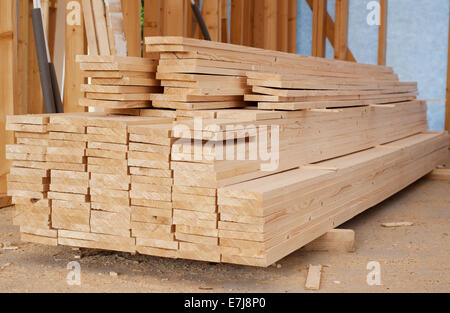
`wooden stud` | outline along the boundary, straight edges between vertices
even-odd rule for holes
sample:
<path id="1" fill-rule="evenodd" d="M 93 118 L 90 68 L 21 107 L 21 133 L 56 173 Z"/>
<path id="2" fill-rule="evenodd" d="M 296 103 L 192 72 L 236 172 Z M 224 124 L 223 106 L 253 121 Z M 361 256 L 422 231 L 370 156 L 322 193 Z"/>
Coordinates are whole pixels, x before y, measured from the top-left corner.
<path id="1" fill-rule="evenodd" d="M 348 0 L 336 0 L 335 9 L 335 33 L 334 56 L 335 59 L 343 60 L 347 60 L 348 42 L 348 24 L 349 8 L 349 4 Z"/>
<path id="2" fill-rule="evenodd" d="M 220 41 L 221 34 L 220 27 L 221 23 L 220 22 L 220 0 L 211 0 L 203 2 L 202 14 L 204 19 L 212 41 Z"/>
<path id="3" fill-rule="evenodd" d="M 312 41 L 312 56 L 321 57 L 325 57 L 326 47 L 326 28 L 327 6 L 327 0 L 313 0 L 313 7 L 312 5 L 313 13 Z"/>
<path id="4" fill-rule="evenodd" d="M 219 12 L 220 18 L 220 32 L 221 30 L 220 37 L 220 41 L 226 43 L 230 42 L 229 41 L 228 28 L 228 0 L 220 0 L 220 14 Z"/>
<path id="5" fill-rule="evenodd" d="M 306 247 L 301 248 L 307 251 L 317 251 L 340 252 L 355 252 L 355 231 L 348 229 L 333 229 L 305 246 Z"/>
<path id="6" fill-rule="evenodd" d="M 231 0 L 231 10 L 230 33 L 230 42 L 233 44 L 240 44 L 240 45 L 244 44 L 244 6 L 245 0 Z"/>
<path id="7" fill-rule="evenodd" d="M 105 6 L 103 0 L 92 0 L 92 4 L 94 16 L 95 25 L 98 44 L 99 50 L 99 54 L 107 56 L 111 54 L 107 27 L 105 10 Z M 71 24 L 78 24 L 78 21 L 71 23 L 68 21 Z M 68 5 L 72 4 L 74 3 L 70 1 Z"/>
<path id="8" fill-rule="evenodd" d="M 335 25 L 332 19 L 329 14 L 327 14 L 326 19 L 326 35 L 333 47 L 334 47 L 335 37 Z M 348 49 L 347 54 L 347 61 L 356 62 L 356 60 L 353 55 L 350 49 Z M 313 8 L 313 1 L 315 0 L 306 0 L 308 5 L 312 10 Z"/>
<path id="9" fill-rule="evenodd" d="M 298 29 L 297 24 L 297 0 L 289 0 L 288 25 L 288 52 L 292 53 L 296 53 L 297 51 L 297 33 Z"/>
<path id="10" fill-rule="evenodd" d="M 125 36 L 127 43 L 127 48 L 128 56 L 137 57 L 141 56 L 141 0 L 121 0 L 123 16 L 124 20 L 124 26 Z"/>
<path id="11" fill-rule="evenodd" d="M 264 49 L 271 50 L 277 50 L 277 0 L 264 0 Z"/>
<path id="12" fill-rule="evenodd" d="M 279 0 L 277 4 L 278 4 L 277 13 L 278 14 L 277 19 L 278 28 L 277 33 L 277 37 L 278 43 L 277 50 L 285 52 L 288 52 L 289 36 L 289 0 Z"/>
<path id="13" fill-rule="evenodd" d="M 183 2 L 179 0 L 165 0 L 165 5 L 164 9 L 165 15 L 165 36 L 183 36 L 184 32 L 184 23 L 183 16 L 184 18 L 183 9 Z"/>
<path id="14" fill-rule="evenodd" d="M 380 0 L 380 24 L 379 28 L 378 49 L 378 65 L 386 65 L 386 54 L 387 34 L 387 23 L 388 5 L 388 1 L 386 0 Z"/>
<path id="15" fill-rule="evenodd" d="M 78 0 L 67 2 L 66 13 L 66 44 L 65 67 L 64 99 L 63 103 L 64 107 L 64 112 L 84 112 L 85 108 L 79 106 L 78 101 L 82 96 L 80 89 L 80 85 L 84 82 L 83 76 L 78 64 L 76 62 L 76 55 L 86 54 L 87 46 L 84 26 L 84 19 L 81 10 L 81 1 Z"/>
<path id="16" fill-rule="evenodd" d="M 265 25 L 264 18 L 264 1 L 258 0 L 254 0 L 253 27 L 252 42 L 251 46 L 259 48 L 264 48 L 264 29 Z"/>
<path id="17" fill-rule="evenodd" d="M 242 44 L 246 46 L 251 46 L 253 43 L 253 34 L 254 24 L 255 4 L 255 0 L 244 0 L 243 29 L 243 42 Z"/>
<path id="18" fill-rule="evenodd" d="M 161 20 L 162 22 L 161 13 L 161 0 L 144 0 L 144 19 L 143 32 L 144 38 L 150 36 L 158 36 L 162 35 L 162 27 Z M 143 54 L 145 58 L 149 54 L 144 47 L 144 52 Z"/>
<path id="19" fill-rule="evenodd" d="M 447 76 L 446 95 L 445 116 L 445 130 L 449 132 L 450 132 L 450 21 L 449 24 L 449 36 L 448 45 L 449 49 L 448 49 L 447 70 Z M 450 148 L 450 142 L 449 144 L 449 150 Z"/>

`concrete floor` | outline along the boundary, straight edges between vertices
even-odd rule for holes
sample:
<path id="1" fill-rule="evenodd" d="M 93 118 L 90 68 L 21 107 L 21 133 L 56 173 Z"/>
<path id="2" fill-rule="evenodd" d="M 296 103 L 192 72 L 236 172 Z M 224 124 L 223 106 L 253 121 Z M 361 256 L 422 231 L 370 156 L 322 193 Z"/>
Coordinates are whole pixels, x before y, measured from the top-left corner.
<path id="1" fill-rule="evenodd" d="M 96 251 L 80 258 L 81 251 L 66 247 L 48 247 L 20 242 L 18 228 L 11 225 L 12 208 L 0 209 L 0 243 L 18 247 L 17 250 L 0 250 L 0 292 L 305 292 L 304 286 L 309 264 L 324 264 L 320 292 L 450 292 L 450 181 L 436 181 L 423 178 L 391 198 L 359 215 L 340 227 L 356 230 L 356 253 L 340 253 L 296 251 L 279 262 L 279 266 L 272 266 L 265 269 L 222 264 L 218 265 L 194 261 L 164 259 L 155 257 Z M 381 267 L 381 286 L 369 286 L 365 280 L 369 272 L 366 268 L 369 261 L 378 261 Z M 81 263 L 81 286 L 69 286 L 65 280 L 69 272 L 66 268 L 71 260 Z M 394 228 L 380 227 L 381 222 L 413 221 L 413 226 Z M 111 276 L 109 272 L 116 272 L 119 276 Z"/>

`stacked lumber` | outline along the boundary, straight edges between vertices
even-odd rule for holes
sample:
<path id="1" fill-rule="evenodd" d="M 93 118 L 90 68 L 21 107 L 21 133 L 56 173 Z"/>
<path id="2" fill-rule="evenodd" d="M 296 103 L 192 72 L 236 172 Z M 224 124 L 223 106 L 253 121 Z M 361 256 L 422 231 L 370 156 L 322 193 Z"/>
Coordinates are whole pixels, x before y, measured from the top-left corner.
<path id="1" fill-rule="evenodd" d="M 220 246 L 222 253 L 222 262 L 259 266 L 268 266 L 358 214 L 392 195 L 426 174 L 446 158 L 449 136 L 443 133 L 423 133 L 370 149 L 319 163 L 306 167 L 222 188 L 218 192 L 218 199 L 220 216 L 219 227 Z"/>
<path id="2" fill-rule="evenodd" d="M 131 178 L 130 196 L 131 200 L 131 222 L 132 236 L 136 238 L 136 248 L 139 253 L 144 254 L 175 258 L 177 255 L 178 243 L 175 239 L 174 234 L 172 200 L 172 190 L 173 176 L 170 164 L 170 159 L 172 140 L 171 135 L 172 125 L 170 123 L 157 125 L 141 125 L 129 127 L 129 143 L 128 162 Z M 168 117 L 169 121 L 174 120 Z"/>
<path id="3" fill-rule="evenodd" d="M 65 114 L 63 115 L 51 115 L 48 126 L 49 134 L 49 138 L 47 150 L 47 167 L 50 171 L 50 190 L 47 197 L 51 200 L 52 216 L 52 228 L 73 231 L 90 232 L 89 175 L 87 171 L 86 148 L 87 148 L 86 121 L 87 114 Z"/>
<path id="4" fill-rule="evenodd" d="M 26 115 L 22 116 L 7 116 L 6 129 L 15 132 L 16 145 L 6 145 L 6 158 L 12 161 L 12 166 L 9 174 L 7 178 L 8 195 L 12 197 L 12 201 L 15 206 L 15 211 L 13 219 L 14 224 L 20 226 L 21 238 L 24 241 L 44 244 L 49 245 L 57 245 L 57 231 L 51 228 L 51 200 L 48 199 L 48 194 L 50 182 L 50 172 L 46 163 L 46 151 L 49 140 L 49 134 L 47 128 L 49 121 L 49 115 Z"/>
<path id="5" fill-rule="evenodd" d="M 276 74 L 247 72 L 247 84 L 252 86 L 252 93 L 245 96 L 245 101 L 257 101 L 259 109 L 272 110 L 296 110 L 316 108 L 360 106 L 371 104 L 381 104 L 401 102 L 415 99 L 418 91 L 416 82 L 401 82 L 373 76 L 363 77 L 342 77 L 337 74 L 328 76 L 322 75 L 319 71 L 316 76 L 309 74 Z"/>
<path id="6" fill-rule="evenodd" d="M 111 56 L 98 56 L 78 55 L 77 59 L 84 76 L 91 79 L 91 84 L 81 84 L 81 91 L 85 93 L 85 97 L 78 100 L 81 106 L 102 108 L 103 109 L 122 109 L 145 108 L 151 106 L 151 93 L 161 93 L 160 82 L 155 79 L 157 63 L 156 56 L 146 58 Z"/>
<path id="7" fill-rule="evenodd" d="M 164 88 L 164 93 L 152 97 L 155 107 L 182 109 L 207 109 L 226 108 L 242 106 L 231 101 L 241 100 L 241 96 L 245 95 L 245 101 L 258 101 L 260 109 L 279 109 L 294 110 L 316 108 L 354 106 L 397 102 L 415 99 L 417 92 L 417 83 L 400 83 L 392 68 L 386 67 L 317 58 L 228 44 L 178 37 L 147 37 L 146 42 L 147 52 L 160 53 L 160 59 L 157 76 Z"/>

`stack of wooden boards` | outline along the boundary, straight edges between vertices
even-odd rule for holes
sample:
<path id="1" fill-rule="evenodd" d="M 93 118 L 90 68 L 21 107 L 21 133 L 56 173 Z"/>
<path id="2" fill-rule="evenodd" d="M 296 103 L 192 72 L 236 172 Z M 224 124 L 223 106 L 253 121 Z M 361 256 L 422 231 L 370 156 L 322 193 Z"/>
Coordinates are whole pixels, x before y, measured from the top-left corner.
<path id="1" fill-rule="evenodd" d="M 306 57 L 252 48 L 174 37 L 147 37 L 148 51 L 158 53 L 152 58 L 145 59 L 114 56 L 78 56 L 78 62 L 91 83 L 82 87 L 87 96 L 79 101 L 84 105 L 102 107 L 105 113 L 10 116 L 7 121 L 7 129 L 15 132 L 16 144 L 7 147 L 7 158 L 13 160 L 7 188 L 16 206 L 15 224 L 20 225 L 23 241 L 131 252 L 157 256 L 260 266 L 268 266 L 417 180 L 445 159 L 449 138 L 445 132 L 427 132 L 426 103 L 415 99 L 416 83 L 400 83 L 390 68 Z"/>
<path id="2" fill-rule="evenodd" d="M 245 101 L 256 101 L 260 109 L 298 110 L 302 109 L 352 106 L 398 102 L 415 99 L 417 92 L 417 83 L 400 83 L 392 68 L 317 58 L 222 43 L 179 37 L 146 37 L 147 52 L 160 53 L 160 58 L 157 75 L 164 87 L 164 94 L 152 96 L 153 106 L 163 108 L 186 109 L 211 109 L 237 107 L 243 106 L 242 100 L 245 94 Z"/>
<path id="3" fill-rule="evenodd" d="M 150 58 L 127 57 L 113 56 L 96 56 L 78 55 L 77 60 L 85 78 L 90 78 L 90 84 L 81 84 L 81 91 L 85 93 L 85 97 L 78 100 L 81 106 L 102 108 L 105 109 L 121 109 L 144 108 L 151 106 L 150 98 L 152 93 L 161 93 L 160 82 L 155 79 L 157 64 L 158 62 L 156 57 Z"/>

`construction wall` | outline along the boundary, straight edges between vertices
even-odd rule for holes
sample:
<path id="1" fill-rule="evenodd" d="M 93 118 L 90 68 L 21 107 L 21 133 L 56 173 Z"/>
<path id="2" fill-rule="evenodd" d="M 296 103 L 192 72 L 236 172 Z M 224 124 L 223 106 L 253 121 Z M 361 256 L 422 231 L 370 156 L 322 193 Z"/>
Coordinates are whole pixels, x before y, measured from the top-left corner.
<path id="1" fill-rule="evenodd" d="M 448 31 L 449 15 L 449 0 L 424 1 L 416 0 L 397 0 L 388 2 L 387 53 L 386 61 L 388 66 L 393 66 L 402 81 L 419 81 L 419 99 L 445 99 L 447 64 Z M 350 0 L 349 15 L 349 47 L 358 62 L 377 64 L 378 27 L 368 25 L 366 19 L 369 12 L 366 5 L 372 0 Z M 298 35 L 297 49 L 300 54 L 311 55 L 312 35 L 312 11 L 305 0 L 299 0 L 298 9 L 300 25 Z M 431 130 L 444 130 L 445 101 L 429 101 L 428 112 L 429 125 Z M 328 0 L 328 13 L 334 20 L 335 8 L 335 0 Z M 326 58 L 333 58 L 333 49 L 327 38 Z"/>

